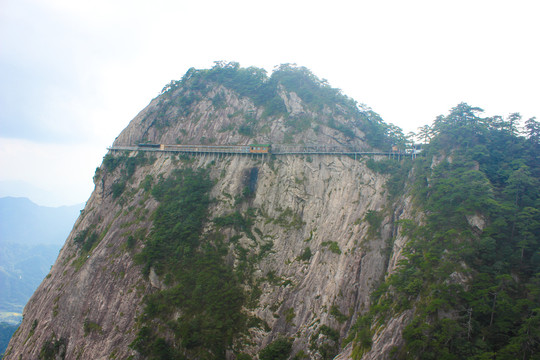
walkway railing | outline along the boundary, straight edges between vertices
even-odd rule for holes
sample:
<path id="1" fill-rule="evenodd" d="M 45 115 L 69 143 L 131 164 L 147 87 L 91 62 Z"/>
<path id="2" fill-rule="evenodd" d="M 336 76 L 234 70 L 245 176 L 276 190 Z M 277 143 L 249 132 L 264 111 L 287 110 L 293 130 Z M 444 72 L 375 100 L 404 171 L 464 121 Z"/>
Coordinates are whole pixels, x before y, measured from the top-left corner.
<path id="1" fill-rule="evenodd" d="M 134 146 L 112 146 L 107 149 L 111 151 L 136 151 L 159 152 L 169 152 L 180 153 L 201 154 L 210 153 L 248 155 L 262 155 L 259 153 L 249 153 L 249 146 L 235 145 L 165 145 L 160 147 Z M 365 155 L 370 156 L 407 156 L 408 154 L 392 152 L 368 152 L 358 149 L 335 146 L 301 146 L 279 145 L 272 145 L 270 155 L 332 155 L 361 156 Z"/>

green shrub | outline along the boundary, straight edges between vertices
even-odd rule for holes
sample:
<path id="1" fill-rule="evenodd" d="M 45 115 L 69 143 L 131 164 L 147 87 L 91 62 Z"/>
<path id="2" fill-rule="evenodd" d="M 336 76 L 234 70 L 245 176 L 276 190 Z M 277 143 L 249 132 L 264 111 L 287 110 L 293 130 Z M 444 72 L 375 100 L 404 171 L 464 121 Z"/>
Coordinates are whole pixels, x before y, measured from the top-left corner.
<path id="1" fill-rule="evenodd" d="M 292 322 L 296 315 L 294 311 L 294 308 L 290 308 L 285 311 L 285 320 L 287 324 L 292 325 L 294 324 Z"/>
<path id="2" fill-rule="evenodd" d="M 366 166 L 371 170 L 377 173 L 384 174 L 392 174 L 398 169 L 400 165 L 398 161 L 390 159 L 386 159 L 375 161 L 375 160 L 371 158 L 366 161 Z"/>
<path id="3" fill-rule="evenodd" d="M 129 249 L 133 249 L 136 243 L 136 240 L 134 236 L 132 235 L 130 235 L 127 240 L 126 243 L 126 247 Z"/>
<path id="4" fill-rule="evenodd" d="M 328 241 L 320 243 L 323 246 L 327 246 L 330 251 L 335 254 L 339 254 L 338 255 L 342 253 L 337 242 L 335 241 Z"/>
<path id="5" fill-rule="evenodd" d="M 248 123 L 244 123 L 239 126 L 238 131 L 239 134 L 245 136 L 252 136 L 254 133 L 253 125 Z"/>
<path id="6" fill-rule="evenodd" d="M 98 332 L 96 333 L 102 334 L 103 332 L 102 328 L 98 323 L 91 321 L 87 318 L 86 317 L 83 323 L 84 336 L 86 336 L 91 333 L 94 332 Z"/>
<path id="7" fill-rule="evenodd" d="M 292 339 L 280 337 L 268 345 L 259 352 L 259 360 L 287 360 L 292 350 L 292 343 L 293 343 Z"/>
<path id="8" fill-rule="evenodd" d="M 297 260 L 302 261 L 308 261 L 311 259 L 312 255 L 312 253 L 310 247 L 306 247 L 302 252 L 297 258 Z"/>
<path id="9" fill-rule="evenodd" d="M 379 232 L 380 232 L 381 228 L 380 228 L 383 220 L 383 216 L 381 212 L 376 211 L 372 210 L 368 210 L 366 214 L 364 219 L 368 222 L 369 226 L 368 233 L 372 236 L 373 236 Z"/>
<path id="10" fill-rule="evenodd" d="M 145 179 L 142 181 L 140 186 L 147 192 L 150 191 L 153 183 L 153 179 L 152 175 L 146 175 Z"/>
<path id="11" fill-rule="evenodd" d="M 126 182 L 124 181 L 117 181 L 113 183 L 111 187 L 111 192 L 114 199 L 115 199 L 122 195 L 122 194 L 126 187 Z"/>
<path id="12" fill-rule="evenodd" d="M 115 156 L 111 153 L 110 152 L 105 155 L 105 156 L 103 160 L 103 165 L 108 172 L 110 172 L 114 171 L 123 160 L 123 157 L 119 156 Z"/>
<path id="13" fill-rule="evenodd" d="M 330 309 L 330 315 L 334 316 L 335 319 L 340 323 L 342 323 L 348 320 L 348 316 L 347 316 L 340 312 L 340 311 L 337 305 L 333 304 Z"/>
<path id="14" fill-rule="evenodd" d="M 340 336 L 337 330 L 333 329 L 326 325 L 321 325 L 317 333 L 313 334 L 310 340 L 310 349 L 316 351 L 320 354 L 322 359 L 327 360 L 333 359 L 339 351 L 339 338 Z M 320 338 L 321 334 L 324 337 Z"/>
<path id="15" fill-rule="evenodd" d="M 54 335 L 51 339 L 44 342 L 40 350 L 38 357 L 41 360 L 51 360 L 64 359 L 65 357 L 67 343 L 64 338 L 56 339 Z"/>
<path id="16" fill-rule="evenodd" d="M 74 243 L 80 246 L 82 251 L 89 252 L 92 248 L 99 240 L 99 234 L 93 230 L 93 226 L 81 231 L 76 235 L 74 239 Z"/>
<path id="17" fill-rule="evenodd" d="M 300 216 L 296 213 L 294 213 L 292 209 L 289 207 L 280 213 L 279 217 L 275 219 L 272 222 L 288 230 L 293 229 L 300 229 L 305 223 Z"/>

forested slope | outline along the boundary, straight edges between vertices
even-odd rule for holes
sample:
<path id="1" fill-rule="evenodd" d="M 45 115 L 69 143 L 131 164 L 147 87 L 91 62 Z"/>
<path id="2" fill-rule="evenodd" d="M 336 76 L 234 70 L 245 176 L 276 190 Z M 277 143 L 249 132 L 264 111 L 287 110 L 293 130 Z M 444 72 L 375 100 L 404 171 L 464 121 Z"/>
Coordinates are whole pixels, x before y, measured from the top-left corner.
<path id="1" fill-rule="evenodd" d="M 439 116 L 431 126 L 422 128 L 423 136 L 430 139 L 422 155 L 412 163 L 400 162 L 382 170 L 392 174 L 388 184 L 395 193 L 411 191 L 417 210 L 423 213 L 423 222 L 402 221 L 402 230 L 409 238 L 397 271 L 388 277 L 374 294 L 375 302 L 368 314 L 358 320 L 353 334 L 357 357 L 371 348 L 371 335 L 377 328 L 384 327 L 385 319 L 408 310 L 413 313 L 412 322 L 403 330 L 404 346 L 393 351 L 396 358 L 443 359 L 516 359 L 538 358 L 540 351 L 540 171 L 539 151 L 540 124 L 533 118 L 523 123 L 518 113 L 505 118 L 497 117 L 481 118 L 482 110 L 462 103 L 452 109 L 449 116 Z"/>

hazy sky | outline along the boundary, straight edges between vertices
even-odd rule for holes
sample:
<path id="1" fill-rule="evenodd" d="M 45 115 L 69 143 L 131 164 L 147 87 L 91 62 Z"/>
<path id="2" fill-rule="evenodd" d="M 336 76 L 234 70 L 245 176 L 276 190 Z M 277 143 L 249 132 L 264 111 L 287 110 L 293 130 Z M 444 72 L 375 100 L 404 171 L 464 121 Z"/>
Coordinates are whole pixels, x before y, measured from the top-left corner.
<path id="1" fill-rule="evenodd" d="M 41 204 L 52 205 L 71 204 L 86 201 L 93 187 L 91 179 L 108 146 L 133 117 L 149 103 L 171 79 L 179 80 L 190 67 L 210 68 L 216 60 L 237 61 L 243 66 L 263 67 L 270 72 L 277 65 L 290 62 L 305 66 L 354 99 L 369 106 L 387 122 L 396 124 L 408 132 L 426 124 L 462 101 L 485 109 L 488 115 L 519 112 L 526 118 L 540 115 L 540 4 L 539 0 L 441 1 L 392 0 L 320 1 L 263 1 L 81 0 L 0 0 L 0 196 L 27 196 Z"/>

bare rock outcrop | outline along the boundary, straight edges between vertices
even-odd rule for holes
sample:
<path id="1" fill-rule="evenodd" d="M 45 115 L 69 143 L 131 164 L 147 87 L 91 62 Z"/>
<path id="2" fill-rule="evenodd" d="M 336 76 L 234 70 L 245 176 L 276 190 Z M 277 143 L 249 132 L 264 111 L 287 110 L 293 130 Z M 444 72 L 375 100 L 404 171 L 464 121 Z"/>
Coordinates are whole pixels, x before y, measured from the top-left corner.
<path id="1" fill-rule="evenodd" d="M 333 346 L 337 360 L 351 358 L 351 345 L 341 349 L 325 339 L 320 329 L 323 325 L 339 334 L 339 342 L 345 338 L 355 319 L 369 309 L 372 290 L 395 268 L 407 239 L 400 234 L 397 223 L 402 218 L 414 219 L 413 207 L 409 198 L 398 199 L 399 207 L 393 210 L 385 185 L 388 176 L 373 172 L 366 165 L 366 159 L 332 155 L 274 156 L 199 155 L 188 158 L 173 154 L 156 152 L 151 155 L 151 160 L 141 164 L 126 179 L 127 168 L 123 165 L 113 168 L 102 165 L 95 178 L 96 186 L 49 274 L 32 297 L 24 311 L 24 320 L 8 346 L 5 359 L 35 359 L 48 347 L 57 350 L 56 355 L 69 359 L 136 359 L 140 355 L 129 346 L 134 340 L 139 327 L 138 319 L 144 308 L 144 296 L 166 287 L 165 282 L 152 270 L 148 278 L 142 275 L 141 266 L 135 263 L 134 256 L 144 245 L 144 239 L 152 228 L 152 214 L 159 204 L 146 189 L 147 179 L 167 178 L 176 168 L 207 168 L 214 183 L 206 231 L 213 229 L 211 219 L 239 210 L 256 209 L 252 226 L 256 231 L 250 237 L 225 228 L 224 236 L 240 235 L 239 243 L 254 249 L 271 242 L 271 251 L 256 263 L 254 274 L 260 284 L 259 304 L 249 312 L 267 324 L 267 329 L 250 329 L 250 342 L 244 345 L 244 351 L 252 356 L 281 335 L 293 338 L 292 354 L 302 352 L 310 359 L 321 359 L 320 345 L 324 342 Z M 170 144 L 217 144 L 282 143 L 352 146 L 359 149 L 369 149 L 362 131 L 352 126 L 354 137 L 328 125 L 328 118 L 344 126 L 355 120 L 326 107 L 316 112 L 293 92 L 280 91 L 289 115 L 264 120 L 264 109 L 252 101 L 221 85 L 216 85 L 203 95 L 191 90 L 179 89 L 155 98 L 115 140 L 115 145 L 135 145 L 142 142 Z M 365 359 L 382 359 L 400 340 L 400 333 L 408 315 L 406 311 L 375 334 L 373 346 Z M 246 185 L 246 176 L 252 172 L 257 173 L 252 196 L 242 203 L 237 201 Z M 380 224 L 375 228 L 365 219 L 368 212 L 378 215 Z M 125 154 L 111 153 L 109 159 L 124 156 L 123 160 L 137 157 L 137 151 Z M 239 265 L 232 249 L 227 259 L 233 267 Z M 93 240 L 86 252 L 80 247 L 89 242 Z M 120 196 L 116 191 L 120 185 L 124 186 Z M 193 101 L 180 104 L 180 98 Z"/>

